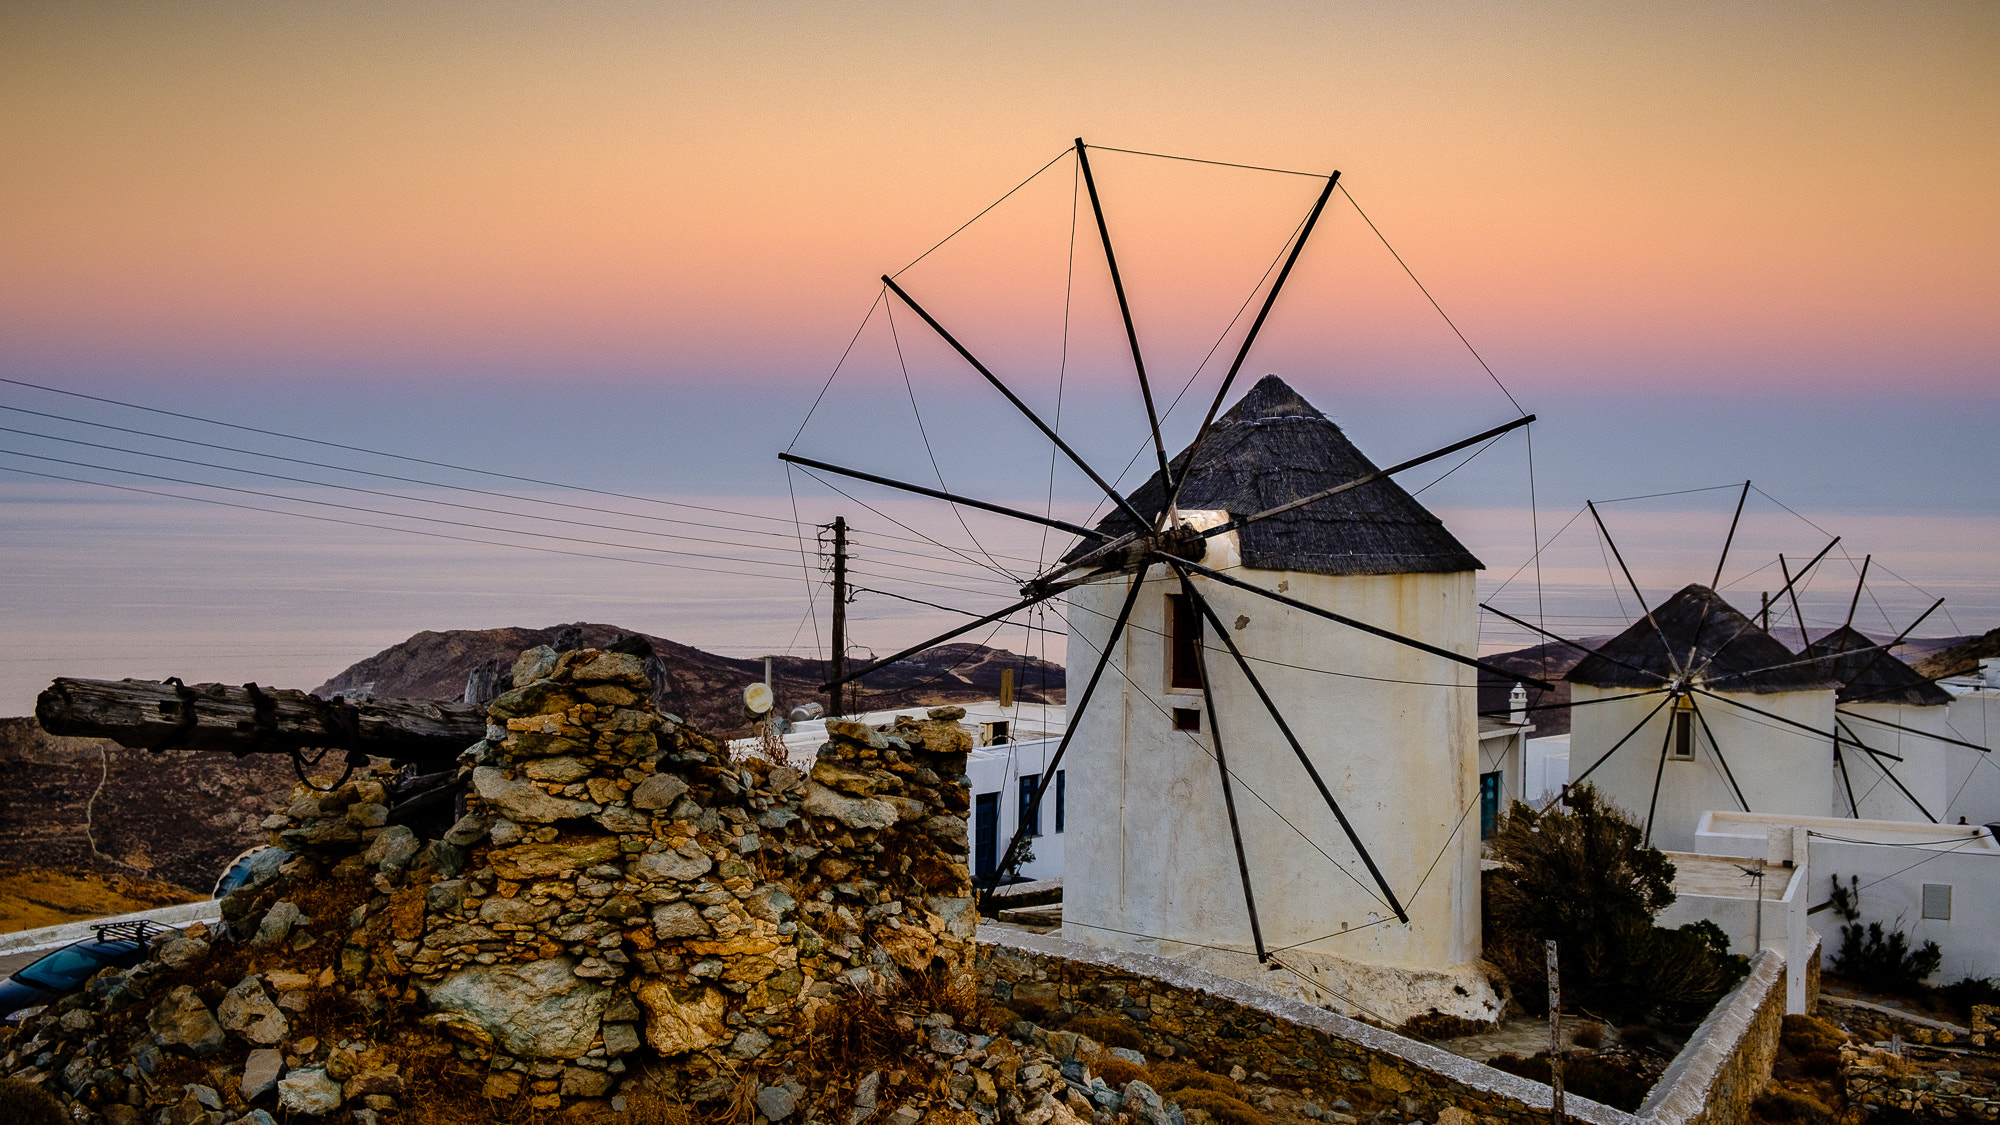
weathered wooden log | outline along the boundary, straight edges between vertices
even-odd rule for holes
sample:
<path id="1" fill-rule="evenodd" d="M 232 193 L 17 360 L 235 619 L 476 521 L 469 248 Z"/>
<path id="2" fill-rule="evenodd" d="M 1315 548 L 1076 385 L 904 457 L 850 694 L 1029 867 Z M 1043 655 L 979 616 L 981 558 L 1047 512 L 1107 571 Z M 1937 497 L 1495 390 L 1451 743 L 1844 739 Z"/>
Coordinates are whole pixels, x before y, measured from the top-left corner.
<path id="1" fill-rule="evenodd" d="M 234 753 L 287 753 L 324 748 L 445 767 L 486 732 L 484 707 L 410 699 L 326 700 L 296 689 L 266 689 L 255 685 L 196 684 L 134 680 L 108 681 L 59 678 L 37 698 L 36 718 L 49 734 L 106 738 L 135 749 L 181 749 Z"/>

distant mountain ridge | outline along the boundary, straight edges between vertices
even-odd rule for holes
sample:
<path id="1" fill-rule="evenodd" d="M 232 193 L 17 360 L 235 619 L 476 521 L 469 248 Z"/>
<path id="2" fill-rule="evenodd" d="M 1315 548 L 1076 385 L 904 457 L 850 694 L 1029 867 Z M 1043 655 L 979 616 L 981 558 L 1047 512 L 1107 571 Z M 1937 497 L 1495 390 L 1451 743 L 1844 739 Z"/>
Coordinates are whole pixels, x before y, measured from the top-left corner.
<path id="1" fill-rule="evenodd" d="M 749 729 L 741 710 L 741 689 L 764 678 L 762 659 L 731 659 L 667 639 L 600 623 L 577 623 L 540 628 L 506 627 L 477 630 L 422 631 L 403 642 L 355 664 L 313 690 L 322 697 L 363 688 L 376 696 L 451 701 L 462 697 L 470 671 L 488 659 L 508 664 L 524 649 L 556 642 L 565 631 L 575 630 L 581 647 L 607 647 L 622 637 L 637 635 L 649 642 L 667 670 L 662 707 L 717 735 L 731 735 Z M 1065 678 L 1061 665 L 977 644 L 943 645 L 869 675 L 855 709 L 929 706 L 997 697 L 1003 669 L 1014 669 L 1017 696 L 1025 702 L 1060 702 Z M 773 659 L 773 686 L 782 710 L 827 698 L 818 689 L 825 676 L 825 661 L 786 656 Z"/>

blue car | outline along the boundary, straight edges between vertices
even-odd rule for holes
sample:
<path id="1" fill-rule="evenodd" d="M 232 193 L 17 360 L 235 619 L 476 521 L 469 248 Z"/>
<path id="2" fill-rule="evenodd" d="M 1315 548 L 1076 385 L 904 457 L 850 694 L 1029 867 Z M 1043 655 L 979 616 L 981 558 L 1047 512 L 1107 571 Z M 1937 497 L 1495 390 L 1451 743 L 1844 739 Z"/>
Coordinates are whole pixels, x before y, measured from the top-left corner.
<path id="1" fill-rule="evenodd" d="M 147 959 L 154 941 L 161 935 L 176 932 L 170 927 L 144 920 L 129 922 L 109 923 L 93 927 L 97 936 L 60 948 L 21 969 L 0 984 L 0 1013 L 7 1023 L 17 1023 L 27 1015 L 26 1010 L 43 1006 L 83 986 L 95 974 L 108 967 L 129 968 Z"/>

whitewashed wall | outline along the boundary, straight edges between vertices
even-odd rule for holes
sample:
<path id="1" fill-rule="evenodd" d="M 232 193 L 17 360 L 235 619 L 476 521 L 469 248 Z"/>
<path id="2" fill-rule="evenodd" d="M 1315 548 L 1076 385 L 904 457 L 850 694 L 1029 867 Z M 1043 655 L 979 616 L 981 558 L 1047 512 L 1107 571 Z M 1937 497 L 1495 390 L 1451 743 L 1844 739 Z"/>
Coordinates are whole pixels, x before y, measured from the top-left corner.
<path id="1" fill-rule="evenodd" d="M 981 839 L 976 813 L 979 794 L 995 794 L 998 798 L 999 827 L 994 844 L 995 861 L 1001 858 L 1019 825 L 1020 808 L 1019 789 L 1022 777 L 1044 773 L 1060 739 L 1051 738 L 977 748 L 970 754 L 967 768 L 974 797 L 974 815 L 968 816 L 972 857 L 978 855 Z M 1073 820 L 1065 817 L 1064 831 L 1058 831 L 1058 790 L 1052 782 L 1044 797 L 1039 819 L 1042 833 L 1031 840 L 1034 859 L 1021 866 L 1021 877 L 1035 880 L 1057 878 L 1064 874 L 1064 843 Z M 1068 773 L 1073 754 L 1060 765 Z M 1068 795 L 1070 812 L 1074 810 L 1072 790 Z"/>
<path id="2" fill-rule="evenodd" d="M 1697 699 L 1714 740 L 1696 723 L 1694 761 L 1661 761 L 1671 707 L 1662 710 L 1586 779 L 1643 826 L 1658 777 L 1659 793 L 1652 824 L 1651 845 L 1669 851 L 1694 851 L 1695 829 L 1703 813 L 1712 810 L 1736 810 L 1742 807 L 1722 767 L 1724 758 L 1752 812 L 1823 816 L 1830 812 L 1833 788 L 1832 741 L 1706 696 Z M 1573 783 L 1659 703 L 1658 694 L 1596 704 L 1592 700 L 1631 693 L 1632 689 L 1603 689 L 1575 683 L 1572 690 L 1570 777 Z M 1829 690 L 1736 695 L 1744 703 L 1823 732 L 1833 730 L 1834 693 Z"/>
<path id="3" fill-rule="evenodd" d="M 1845 744 L 1841 749 L 1849 773 L 1845 784 L 1836 776 L 1832 816 L 1848 816 L 1858 807 L 1858 818 L 1928 822 L 1933 818 L 1946 820 L 1950 801 L 1948 771 L 1949 745 L 1899 728 L 1903 727 L 1951 736 L 1948 707 L 1876 703 L 1843 704 L 1838 709 L 1846 731 L 1873 749 L 1902 758 L 1902 762 L 1883 761 Z M 1846 783 L 1853 786 L 1854 804 L 1850 807 Z M 1901 792 L 1890 778 L 1891 774 L 1909 793 Z"/>
<path id="4" fill-rule="evenodd" d="M 1954 737 L 1991 748 L 1995 752 L 1983 753 L 1962 747 L 1944 746 L 1946 782 L 1949 794 L 1945 819 L 1954 823 L 1962 816 L 1974 825 L 2000 822 L 2000 693 L 1984 692 L 1956 696 L 1948 708 L 1948 730 Z"/>

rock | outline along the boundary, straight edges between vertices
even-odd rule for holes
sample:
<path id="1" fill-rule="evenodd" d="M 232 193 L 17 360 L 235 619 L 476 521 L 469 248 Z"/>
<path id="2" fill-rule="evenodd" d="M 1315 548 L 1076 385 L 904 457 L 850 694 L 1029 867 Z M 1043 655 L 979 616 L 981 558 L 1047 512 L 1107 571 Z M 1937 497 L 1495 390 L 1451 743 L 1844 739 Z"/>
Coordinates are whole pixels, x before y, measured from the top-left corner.
<path id="1" fill-rule="evenodd" d="M 510 899 L 496 896 L 485 900 L 481 905 L 478 914 L 478 921 L 483 924 L 506 923 L 524 925 L 532 925 L 546 920 L 561 912 L 561 908 L 555 901 L 538 906 L 522 899 Z"/>
<path id="2" fill-rule="evenodd" d="M 560 756 L 529 761 L 522 770 L 532 780 L 566 784 L 588 777 L 592 771 L 592 767 L 576 758 L 567 756 Z"/>
<path id="3" fill-rule="evenodd" d="M 681 882 L 690 881 L 708 872 L 713 866 L 713 861 L 705 855 L 684 856 L 674 851 L 642 854 L 631 865 L 630 872 L 633 878 L 654 881 Z"/>
<path id="4" fill-rule="evenodd" d="M 489 803 L 503 816 L 518 823 L 547 824 L 562 820 L 586 818 L 601 812 L 601 806 L 587 802 L 552 796 L 526 779 L 508 779 L 500 768 L 488 766 L 474 768 L 473 787 L 478 796 Z"/>
<path id="5" fill-rule="evenodd" d="M 753 1028 L 745 1030 L 737 1034 L 729 1050 L 731 1056 L 741 1059 L 753 1059 L 759 1057 L 772 1046 L 773 1040 L 771 1036 Z"/>
<path id="6" fill-rule="evenodd" d="M 243 1072 L 239 1080 L 239 1090 L 244 1101 L 255 1101 L 275 1088 L 284 1071 L 284 1057 L 282 1051 L 272 1048 L 263 1048 L 250 1051 L 246 1057 Z"/>
<path id="7" fill-rule="evenodd" d="M 608 1093 L 616 1077 L 605 1071 L 579 1067 L 567 1067 L 563 1069 L 560 1091 L 564 1096 L 594 1098 L 603 1096 Z"/>
<path id="8" fill-rule="evenodd" d="M 884 783 L 894 784 L 893 776 L 850 767 L 830 758 L 821 758 L 814 763 L 810 775 L 813 781 L 852 796 L 861 797 L 875 796 Z"/>
<path id="9" fill-rule="evenodd" d="M 640 987 L 638 997 L 648 1016 L 645 1032 L 646 1042 L 663 1056 L 678 1055 L 714 1044 L 722 1039 L 727 1005 L 722 993 L 710 987 L 677 988 L 659 980 L 649 980 Z"/>
<path id="10" fill-rule="evenodd" d="M 340 1108 L 343 1098 L 341 1086 L 328 1076 L 324 1066 L 303 1066 L 292 1071 L 277 1081 L 280 1108 L 289 1113 L 311 1116 L 323 1116 Z"/>
<path id="11" fill-rule="evenodd" d="M 510 682 L 513 688 L 523 688 L 536 681 L 546 678 L 553 672 L 559 656 L 551 646 L 543 645 L 522 651 L 510 670 Z"/>
<path id="12" fill-rule="evenodd" d="M 934 1027 L 929 1034 L 929 1044 L 932 1051 L 941 1055 L 954 1056 L 964 1053 L 970 1045 L 966 1035 L 948 1027 Z"/>
<path id="13" fill-rule="evenodd" d="M 1443 1109 L 1439 1114 L 1437 1125 L 1477 1125 L 1477 1119 L 1475 1115 L 1463 1109 L 1454 1106 Z"/>
<path id="14" fill-rule="evenodd" d="M 515 965 L 473 966 L 458 970 L 427 990 L 431 1007 L 463 1016 L 483 1028 L 500 1046 L 513 1055 L 534 1059 L 576 1058 L 588 1051 L 598 1033 L 600 1017 L 611 999 L 611 989 L 577 978 L 571 958 L 557 957 Z"/>
<path id="15" fill-rule="evenodd" d="M 174 937 L 160 944 L 153 953 L 154 958 L 169 969 L 180 969 L 204 959 L 209 955 L 211 947 L 207 941 L 191 937 Z"/>
<path id="16" fill-rule="evenodd" d="M 787 915 L 796 908 L 797 903 L 785 889 L 775 884 L 767 884 L 754 891 L 744 902 L 745 909 L 753 916 L 772 923 L 782 923 Z"/>
<path id="17" fill-rule="evenodd" d="M 880 1086 L 883 1075 L 879 1069 L 870 1072 L 857 1083 L 853 1108 L 849 1112 L 847 1125 L 860 1125 L 876 1112 Z"/>
<path id="18" fill-rule="evenodd" d="M 403 1090 L 403 1080 L 395 1069 L 383 1067 L 360 1070 L 350 1077 L 343 1083 L 343 1093 L 346 1100 L 351 1101 L 373 1095 L 392 1096 L 400 1095 Z"/>
<path id="19" fill-rule="evenodd" d="M 1149 1085 L 1142 1080 L 1134 1079 L 1124 1087 L 1122 1104 L 1125 1111 L 1130 1114 L 1142 1125 L 1173 1125 L 1162 1097 Z"/>
<path id="20" fill-rule="evenodd" d="M 394 825 L 383 829 L 370 844 L 363 856 L 365 862 L 385 872 L 400 871 L 415 857 L 421 846 L 421 842 L 409 827 L 401 825 Z"/>
<path id="21" fill-rule="evenodd" d="M 849 720 L 829 719 L 824 726 L 829 738 L 845 740 L 876 749 L 887 749 L 889 744 L 882 734 L 866 724 Z"/>
<path id="22" fill-rule="evenodd" d="M 655 810 L 671 808 L 676 801 L 689 790 L 687 783 L 679 777 L 670 774 L 656 773 L 639 783 L 630 793 L 630 804 L 637 809 Z"/>
<path id="23" fill-rule="evenodd" d="M 797 1111 L 800 1098 L 805 1091 L 803 1086 L 788 1077 L 780 1080 L 780 1084 L 759 1089 L 755 1097 L 757 1108 L 771 1121 L 776 1122 L 788 1117 Z"/>
<path id="24" fill-rule="evenodd" d="M 607 1022 L 602 1025 L 602 1035 L 606 1054 L 612 1057 L 618 1057 L 637 1049 L 642 1044 L 635 1024 L 623 1022 Z"/>
<path id="25" fill-rule="evenodd" d="M 493 818 L 481 813 L 468 813 L 456 821 L 442 838 L 442 842 L 459 847 L 468 847 L 478 843 L 492 827 Z"/>
<path id="26" fill-rule="evenodd" d="M 894 1111 L 888 1119 L 887 1125 L 916 1125 L 923 1117 L 922 1111 L 910 1106 L 903 1106 Z"/>
<path id="27" fill-rule="evenodd" d="M 898 821 L 898 812 L 894 806 L 883 800 L 871 798 L 856 798 L 844 796 L 817 782 L 808 781 L 806 797 L 799 806 L 803 811 L 814 816 L 831 817 L 850 828 L 863 829 L 881 829 L 893 826 Z"/>
<path id="28" fill-rule="evenodd" d="M 710 935 L 710 928 L 693 903 L 682 901 L 657 906 L 652 913 L 652 923 L 656 936 L 665 939 L 704 936 Z"/>
<path id="29" fill-rule="evenodd" d="M 617 837 L 605 836 L 592 838 L 572 838 L 566 843 L 526 844 L 494 850 L 487 858 L 501 878 L 526 881 L 554 877 L 573 876 L 578 870 L 616 858 L 620 853 Z"/>
<path id="30" fill-rule="evenodd" d="M 293 927 L 309 923 L 311 919 L 301 913 L 295 904 L 288 901 L 279 901 L 266 912 L 251 943 L 257 945 L 273 945 L 283 940 L 290 932 Z"/>
<path id="31" fill-rule="evenodd" d="M 359 828 L 370 828 L 381 827 L 387 824 L 389 811 L 386 805 L 373 803 L 359 802 L 349 806 L 346 812 L 346 818 L 349 824 Z"/>
<path id="32" fill-rule="evenodd" d="M 272 1001 L 258 976 L 252 974 L 229 990 L 218 1006 L 215 1017 L 225 1030 L 240 1033 L 251 1042 L 263 1047 L 276 1046 L 289 1035 L 289 1024 L 285 1016 Z"/>
<path id="33" fill-rule="evenodd" d="M 1112 1047 L 1109 1053 L 1114 1057 L 1141 1067 L 1146 1066 L 1146 1059 L 1142 1053 L 1128 1048 Z"/>
<path id="34" fill-rule="evenodd" d="M 575 659 L 568 667 L 570 678 L 576 684 L 610 683 L 640 692 L 650 692 L 653 684 L 645 674 L 642 659 L 634 654 L 599 650 L 581 654 L 581 659 Z"/>
<path id="35" fill-rule="evenodd" d="M 149 1015 L 148 1025 L 164 1046 L 197 1057 L 212 1056 L 221 1050 L 226 1041 L 223 1029 L 190 986 L 183 985 L 173 990 Z"/>
<path id="36" fill-rule="evenodd" d="M 237 1119 L 232 1125 L 278 1125 L 269 1113 L 262 1109 L 254 1109 Z"/>

